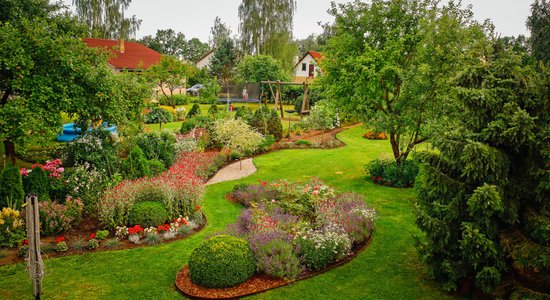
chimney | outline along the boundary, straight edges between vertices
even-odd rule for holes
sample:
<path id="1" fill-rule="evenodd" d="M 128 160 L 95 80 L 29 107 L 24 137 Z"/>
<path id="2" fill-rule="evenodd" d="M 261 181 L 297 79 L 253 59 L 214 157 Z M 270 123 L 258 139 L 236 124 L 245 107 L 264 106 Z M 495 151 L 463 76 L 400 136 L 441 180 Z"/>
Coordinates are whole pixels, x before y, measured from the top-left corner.
<path id="1" fill-rule="evenodd" d="M 120 39 L 120 47 L 119 49 L 120 53 L 124 53 L 125 52 L 125 48 L 124 39 Z"/>

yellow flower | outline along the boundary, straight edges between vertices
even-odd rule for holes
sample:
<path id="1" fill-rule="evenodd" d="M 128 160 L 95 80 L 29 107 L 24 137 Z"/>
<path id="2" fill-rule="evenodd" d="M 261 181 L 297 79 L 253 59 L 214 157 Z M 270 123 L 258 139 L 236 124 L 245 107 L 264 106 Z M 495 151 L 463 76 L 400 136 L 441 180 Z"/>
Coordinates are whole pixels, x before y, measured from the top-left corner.
<path id="1" fill-rule="evenodd" d="M 4 224 L 4 221 L 1 217 L 0 220 L 0 225 Z"/>
<path id="2" fill-rule="evenodd" d="M 16 218 L 18 218 L 20 214 L 19 211 L 15 210 L 13 212 L 13 216 Z"/>

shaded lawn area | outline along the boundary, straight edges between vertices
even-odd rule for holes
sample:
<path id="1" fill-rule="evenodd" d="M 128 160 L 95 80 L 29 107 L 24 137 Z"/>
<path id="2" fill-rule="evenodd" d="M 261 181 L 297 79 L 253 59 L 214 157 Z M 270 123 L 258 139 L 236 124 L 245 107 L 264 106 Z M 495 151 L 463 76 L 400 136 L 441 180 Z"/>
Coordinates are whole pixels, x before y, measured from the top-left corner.
<path id="1" fill-rule="evenodd" d="M 338 137 L 346 143 L 346 147 L 328 150 L 309 149 L 305 150 L 286 150 L 274 152 L 255 158 L 254 162 L 258 168 L 258 173 L 241 180 L 216 184 L 208 187 L 203 207 L 209 222 L 208 226 L 200 233 L 188 239 L 151 247 L 96 253 L 45 260 L 47 275 L 44 281 L 44 299 L 178 299 L 183 297 L 174 288 L 175 275 L 186 262 L 191 252 L 206 236 L 222 229 L 228 224 L 233 222 L 243 208 L 224 199 L 224 195 L 229 192 L 236 183 L 254 183 L 260 180 L 273 180 L 283 178 L 291 180 L 306 180 L 311 176 L 317 176 L 342 191 L 354 191 L 362 193 L 370 205 L 376 208 L 378 215 L 374 239 L 370 246 L 350 263 L 318 276 L 288 286 L 250 297 L 254 299 L 452 299 L 453 297 L 441 292 L 434 282 L 426 278 L 415 251 L 413 234 L 420 234 L 414 223 L 413 209 L 414 193 L 411 189 L 399 189 L 375 185 L 365 180 L 363 164 L 390 150 L 388 141 L 371 141 L 361 138 L 364 131 L 358 126 L 340 133 Z M 0 267 L 0 299 L 32 299 L 31 286 L 23 264 Z"/>

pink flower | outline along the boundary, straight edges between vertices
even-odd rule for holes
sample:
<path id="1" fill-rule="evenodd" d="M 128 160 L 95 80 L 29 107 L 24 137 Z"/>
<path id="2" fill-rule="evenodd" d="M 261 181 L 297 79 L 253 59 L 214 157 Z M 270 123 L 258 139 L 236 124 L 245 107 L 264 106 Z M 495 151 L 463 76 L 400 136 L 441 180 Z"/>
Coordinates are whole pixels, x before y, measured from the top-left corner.
<path id="1" fill-rule="evenodd" d="M 21 168 L 20 170 L 20 174 L 23 176 L 28 176 L 29 172 L 29 169 L 25 168 Z"/>

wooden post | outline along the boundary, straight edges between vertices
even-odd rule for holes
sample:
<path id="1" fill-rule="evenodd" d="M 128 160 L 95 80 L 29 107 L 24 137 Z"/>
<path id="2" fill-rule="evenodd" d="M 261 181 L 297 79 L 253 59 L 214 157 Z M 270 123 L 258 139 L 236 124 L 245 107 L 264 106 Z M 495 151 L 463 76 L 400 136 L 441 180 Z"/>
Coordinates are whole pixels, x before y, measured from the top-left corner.
<path id="1" fill-rule="evenodd" d="M 41 255 L 40 244 L 39 212 L 38 199 L 37 195 L 31 195 L 26 197 L 26 220 L 27 236 L 29 248 L 28 253 L 29 260 L 28 261 L 28 271 L 32 282 L 34 299 L 40 299 L 42 292 L 42 279 L 44 275 L 44 266 Z"/>
<path id="2" fill-rule="evenodd" d="M 278 99 L 279 108 L 280 108 L 281 119 L 284 118 L 284 115 L 282 101 L 281 87 L 281 83 L 278 79 L 277 84 L 277 94 L 276 98 Z M 277 103 L 276 101 L 274 109 L 277 110 Z"/>
<path id="3" fill-rule="evenodd" d="M 302 102 L 302 105 L 300 113 L 300 118 L 306 112 L 308 112 L 310 108 L 309 101 L 308 86 L 307 82 L 305 82 L 303 83 L 304 87 L 304 98 Z"/>

